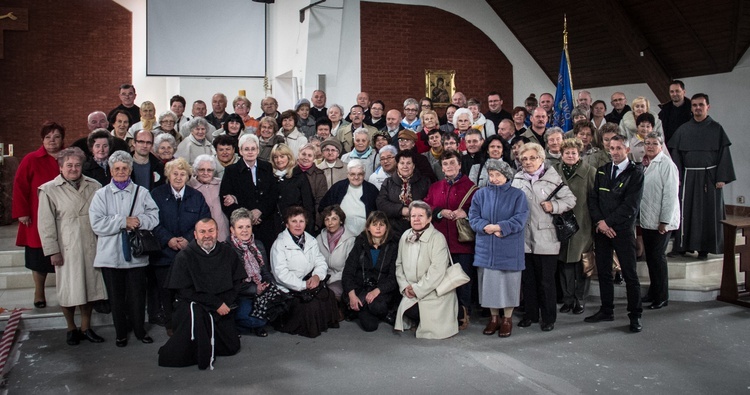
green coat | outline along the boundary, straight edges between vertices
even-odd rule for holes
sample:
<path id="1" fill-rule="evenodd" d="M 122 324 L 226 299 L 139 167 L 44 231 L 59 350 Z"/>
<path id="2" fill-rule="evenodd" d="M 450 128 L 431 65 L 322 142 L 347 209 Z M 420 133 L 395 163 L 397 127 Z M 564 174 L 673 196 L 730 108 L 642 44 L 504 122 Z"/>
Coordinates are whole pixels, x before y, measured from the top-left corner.
<path id="1" fill-rule="evenodd" d="M 588 193 L 594 186 L 595 175 L 597 170 L 583 161 L 576 170 L 572 177 L 566 180 L 562 169 L 562 161 L 553 166 L 568 186 L 576 198 L 576 204 L 573 209 L 577 221 L 580 229 L 567 243 L 561 243 L 559 260 L 568 263 L 577 262 L 581 259 L 582 253 L 591 251 L 593 242 L 593 225 L 589 213 L 587 202 Z"/>

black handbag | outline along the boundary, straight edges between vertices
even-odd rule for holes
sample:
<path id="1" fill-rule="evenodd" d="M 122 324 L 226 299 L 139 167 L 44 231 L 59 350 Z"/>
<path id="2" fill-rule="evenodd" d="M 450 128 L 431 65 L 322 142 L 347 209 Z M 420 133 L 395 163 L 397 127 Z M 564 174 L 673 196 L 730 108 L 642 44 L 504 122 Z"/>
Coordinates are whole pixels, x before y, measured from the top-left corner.
<path id="1" fill-rule="evenodd" d="M 553 224 L 555 227 L 558 241 L 565 242 L 569 240 L 574 234 L 578 232 L 579 228 L 575 215 L 572 209 L 561 214 L 552 214 L 553 218 Z M 545 201 L 550 201 L 562 187 L 565 183 L 561 183 L 552 192 Z"/>
<path id="2" fill-rule="evenodd" d="M 137 257 L 160 251 L 161 251 L 161 246 L 155 235 L 149 230 L 139 229 L 135 229 L 128 232 L 128 239 L 131 249 L 132 256 Z M 132 216 L 135 204 L 140 186 L 135 185 L 136 189 L 130 211 L 129 216 Z"/>

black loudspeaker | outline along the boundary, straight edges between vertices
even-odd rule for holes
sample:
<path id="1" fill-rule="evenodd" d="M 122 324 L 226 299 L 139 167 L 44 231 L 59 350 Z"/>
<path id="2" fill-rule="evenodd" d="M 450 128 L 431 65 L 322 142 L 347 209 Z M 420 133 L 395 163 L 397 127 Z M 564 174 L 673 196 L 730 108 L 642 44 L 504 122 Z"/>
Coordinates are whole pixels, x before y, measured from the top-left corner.
<path id="1" fill-rule="evenodd" d="M 251 0 L 254 2 L 269 4 L 271 4 L 275 3 L 275 0 Z"/>

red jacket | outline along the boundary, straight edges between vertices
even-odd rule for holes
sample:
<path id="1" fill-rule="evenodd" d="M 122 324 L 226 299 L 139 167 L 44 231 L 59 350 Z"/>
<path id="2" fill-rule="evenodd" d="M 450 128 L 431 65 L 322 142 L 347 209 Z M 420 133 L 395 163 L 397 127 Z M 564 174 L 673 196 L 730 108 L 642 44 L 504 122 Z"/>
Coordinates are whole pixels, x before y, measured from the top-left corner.
<path id="1" fill-rule="evenodd" d="M 43 146 L 36 150 L 26 155 L 21 161 L 14 178 L 12 208 L 12 219 L 27 216 L 31 217 L 31 226 L 26 226 L 19 223 L 16 246 L 26 246 L 34 248 L 42 248 L 41 242 L 37 227 L 39 202 L 38 195 L 38 188 L 43 184 L 54 179 L 60 173 L 60 169 L 55 158 L 48 154 Z"/>
<path id="2" fill-rule="evenodd" d="M 433 184 L 429 190 L 425 201 L 433 210 L 432 223 L 435 228 L 444 235 L 448 243 L 449 251 L 453 254 L 474 254 L 474 242 L 462 243 L 458 241 L 458 232 L 455 222 L 449 219 L 442 218 L 438 218 L 438 214 L 442 209 L 456 210 L 466 194 L 474 184 L 465 174 L 460 179 L 451 186 L 446 180 L 441 180 Z M 472 199 L 476 189 L 466 201 L 463 206 L 464 211 L 468 214 Z"/>

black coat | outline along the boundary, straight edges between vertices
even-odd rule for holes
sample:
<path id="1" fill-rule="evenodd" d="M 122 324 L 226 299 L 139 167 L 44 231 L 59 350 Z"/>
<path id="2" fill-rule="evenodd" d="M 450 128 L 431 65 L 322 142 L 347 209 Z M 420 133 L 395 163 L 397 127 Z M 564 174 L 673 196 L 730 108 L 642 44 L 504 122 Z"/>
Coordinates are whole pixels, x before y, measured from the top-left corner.
<path id="1" fill-rule="evenodd" d="M 335 183 L 329 190 L 320 202 L 318 210 L 321 212 L 327 207 L 331 205 L 336 205 L 341 203 L 348 190 L 349 184 L 348 178 Z M 363 193 L 360 200 L 364 203 L 366 211 L 366 218 L 372 211 L 376 210 L 376 201 L 379 191 L 374 185 L 364 180 L 362 185 Z"/>
<path id="2" fill-rule="evenodd" d="M 384 180 L 377 198 L 377 204 L 378 210 L 383 211 L 389 218 L 392 231 L 397 239 L 402 235 L 404 231 L 410 228 L 410 222 L 402 216 L 401 211 L 404 205 L 399 198 L 402 188 L 403 183 L 396 171 L 392 176 Z M 416 169 L 409 181 L 411 185 L 412 201 L 425 199 L 431 185 L 431 181 L 422 176 Z"/>
<path id="3" fill-rule="evenodd" d="M 93 158 L 94 157 L 89 157 L 86 162 L 82 165 L 82 174 L 86 176 L 94 179 L 104 186 L 111 182 L 111 173 L 109 167 L 106 170 L 99 165 Z"/>
<path id="4" fill-rule="evenodd" d="M 398 284 L 396 278 L 396 260 L 398 253 L 398 240 L 392 235 L 386 243 L 381 246 L 377 261 L 374 266 L 370 251 L 371 247 L 364 232 L 356 238 L 353 247 L 347 259 L 342 275 L 343 296 L 348 298 L 348 294 L 352 289 L 358 294 L 365 291 L 365 279 L 374 279 L 382 296 L 389 294 L 398 294 Z"/>
<path id="5" fill-rule="evenodd" d="M 237 163 L 227 166 L 220 186 L 220 197 L 223 203 L 224 196 L 231 195 L 236 197 L 238 202 L 227 206 L 222 205 L 222 210 L 229 219 L 233 211 L 238 208 L 243 207 L 249 210 L 257 209 L 261 211 L 261 224 L 252 228 L 255 235 L 266 245 L 271 245 L 276 238 L 273 219 L 276 212 L 276 201 L 278 196 L 277 187 L 277 182 L 270 164 L 260 160 L 256 160 L 257 168 L 256 176 L 257 182 L 254 183 L 251 170 L 241 158 Z"/>
<path id="6" fill-rule="evenodd" d="M 307 175 L 296 165 L 292 172 L 292 178 L 280 178 L 276 177 L 278 197 L 275 201 L 276 203 L 276 214 L 274 219 L 276 235 L 284 229 L 283 219 L 286 211 L 289 207 L 296 206 L 302 206 L 307 214 L 306 231 L 312 235 L 314 231 L 316 215 L 315 210 L 315 202 Z"/>
<path id="7" fill-rule="evenodd" d="M 605 220 L 606 224 L 618 232 L 632 232 L 636 220 L 643 191 L 644 173 L 641 165 L 630 162 L 625 170 L 619 174 L 614 181 L 611 177 L 613 162 L 609 162 L 598 169 L 593 189 L 589 192 L 588 201 L 589 212 L 591 216 L 592 226 L 596 227 L 599 220 Z"/>

